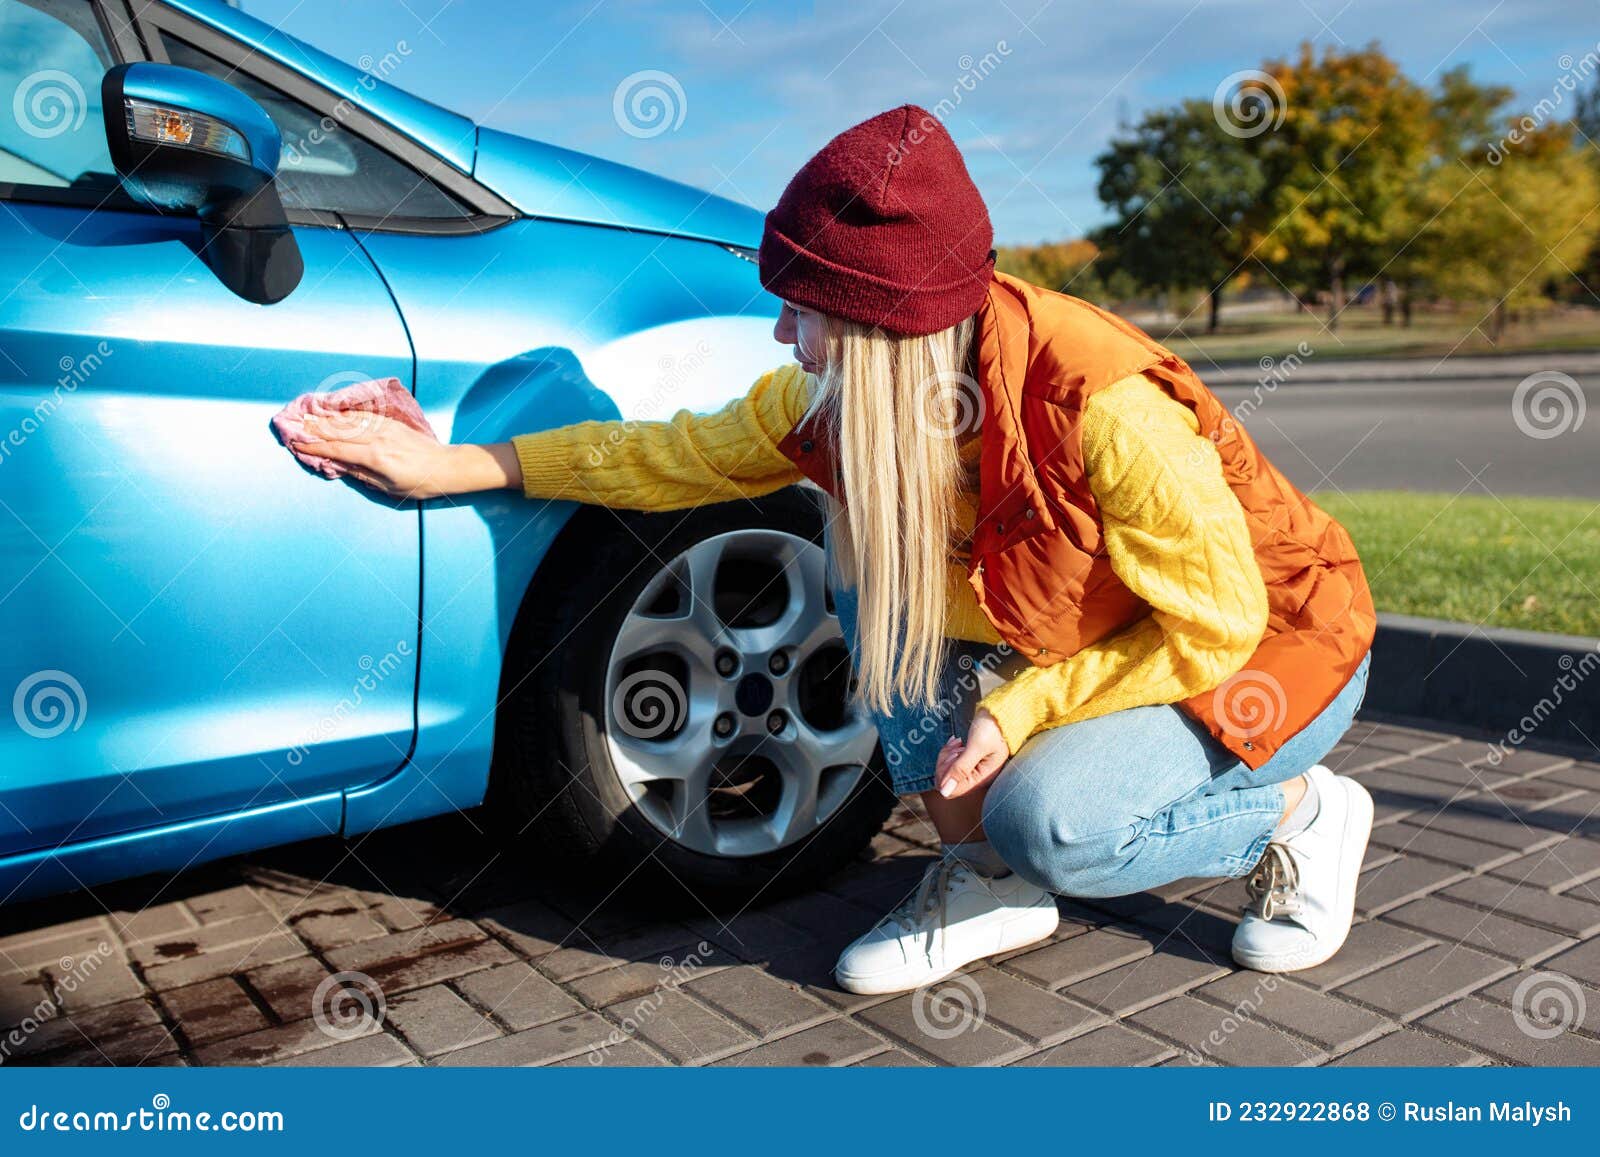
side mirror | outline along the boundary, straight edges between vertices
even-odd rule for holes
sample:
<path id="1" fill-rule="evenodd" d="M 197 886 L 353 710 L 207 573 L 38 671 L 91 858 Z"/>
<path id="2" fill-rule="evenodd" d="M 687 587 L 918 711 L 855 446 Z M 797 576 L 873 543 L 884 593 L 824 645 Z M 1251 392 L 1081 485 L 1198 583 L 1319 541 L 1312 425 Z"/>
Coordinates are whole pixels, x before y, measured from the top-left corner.
<path id="1" fill-rule="evenodd" d="M 197 71 L 169 65 L 143 62 L 112 67 L 102 80 L 102 105 L 111 158 L 126 191 L 135 199 L 161 210 L 197 214 L 202 226 L 202 257 L 223 284 L 244 299 L 263 305 L 278 302 L 295 289 L 303 274 L 303 261 L 274 185 L 281 149 L 280 131 L 259 105 L 234 87 Z"/>

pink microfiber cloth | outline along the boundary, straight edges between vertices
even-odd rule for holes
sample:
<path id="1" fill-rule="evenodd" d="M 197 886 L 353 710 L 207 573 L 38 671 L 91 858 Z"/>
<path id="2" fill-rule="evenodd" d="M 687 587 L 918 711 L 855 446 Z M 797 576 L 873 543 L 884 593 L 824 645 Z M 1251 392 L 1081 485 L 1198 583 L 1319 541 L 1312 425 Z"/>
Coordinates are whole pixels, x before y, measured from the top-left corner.
<path id="1" fill-rule="evenodd" d="M 413 397 L 394 377 L 359 382 L 327 393 L 315 392 L 301 394 L 272 418 L 272 425 L 279 438 L 301 463 L 332 480 L 347 474 L 347 467 L 342 463 L 296 449 L 296 443 L 308 440 L 362 441 L 374 431 L 379 417 L 395 420 L 431 437 L 437 437 Z M 305 431 L 305 418 L 315 415 L 323 431 L 320 436 Z"/>

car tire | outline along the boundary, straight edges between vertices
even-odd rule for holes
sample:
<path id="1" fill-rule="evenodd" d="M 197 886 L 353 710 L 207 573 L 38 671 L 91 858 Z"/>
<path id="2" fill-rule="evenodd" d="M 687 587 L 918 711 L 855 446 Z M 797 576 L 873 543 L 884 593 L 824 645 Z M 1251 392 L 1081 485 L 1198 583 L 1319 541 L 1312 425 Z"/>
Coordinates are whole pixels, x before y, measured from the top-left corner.
<path id="1" fill-rule="evenodd" d="M 881 828 L 894 802 L 870 717 L 847 701 L 849 662 L 825 586 L 820 505 L 814 495 L 791 488 L 765 498 L 650 515 L 583 507 L 564 528 L 526 596 L 508 647 L 497 724 L 491 808 L 564 871 L 587 872 L 591 884 L 635 887 L 716 907 L 740 906 L 802 890 L 850 862 Z"/>

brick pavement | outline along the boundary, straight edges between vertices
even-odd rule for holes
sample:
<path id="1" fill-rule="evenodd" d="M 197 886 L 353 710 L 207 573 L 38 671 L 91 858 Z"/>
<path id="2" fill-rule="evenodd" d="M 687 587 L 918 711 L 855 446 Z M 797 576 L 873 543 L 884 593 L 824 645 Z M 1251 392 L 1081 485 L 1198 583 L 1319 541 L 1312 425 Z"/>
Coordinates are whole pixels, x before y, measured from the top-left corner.
<path id="1" fill-rule="evenodd" d="M 1156 892 L 1106 901 L 1061 900 L 1064 922 L 1052 941 L 991 961 L 928 993 L 864 999 L 834 989 L 828 972 L 837 950 L 912 886 L 931 855 L 931 829 L 913 812 L 900 808 L 866 855 L 816 891 L 727 917 L 700 911 L 665 920 L 633 903 L 579 893 L 483 836 L 473 815 L 411 825 L 348 845 L 331 839 L 247 857 L 171 879 L 140 881 L 0 910 L 0 1024 L 17 1027 L 20 1044 L 0 1032 L 0 1062 L 32 1064 L 553 1065 L 779 1065 L 1600 1064 L 1600 765 L 1522 750 L 1492 769 L 1481 741 L 1360 722 L 1329 761 L 1373 790 L 1379 810 L 1350 943 L 1330 964 L 1287 978 L 1237 971 L 1226 950 L 1243 892 L 1240 881 L 1186 880 Z"/>

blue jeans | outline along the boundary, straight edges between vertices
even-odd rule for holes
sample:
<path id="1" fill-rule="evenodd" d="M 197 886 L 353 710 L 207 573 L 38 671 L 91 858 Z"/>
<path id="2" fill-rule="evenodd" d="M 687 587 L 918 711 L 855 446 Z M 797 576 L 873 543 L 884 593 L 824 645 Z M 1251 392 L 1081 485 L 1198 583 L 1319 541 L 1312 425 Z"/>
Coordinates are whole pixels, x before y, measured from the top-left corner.
<path id="1" fill-rule="evenodd" d="M 1285 798 L 1279 784 L 1301 775 L 1325 756 L 1349 728 L 1365 694 L 1370 654 L 1329 706 L 1258 769 L 1250 769 L 1191 718 L 1171 705 L 1139 707 L 1040 732 L 1027 741 L 989 786 L 982 817 L 989 841 L 1008 865 L 1029 882 L 1063 895 L 1106 897 L 1138 893 L 1187 877 L 1243 876 L 1255 866 L 1282 814 Z M 874 717 L 896 793 L 911 794 L 931 789 L 937 751 L 950 734 L 964 734 L 977 700 L 992 682 L 1026 668 L 1027 662 L 1008 648 L 949 642 L 939 701 L 931 708 L 905 708 Z M 856 643 L 855 591 L 835 590 L 834 597 L 845 639 L 854 654 Z"/>

